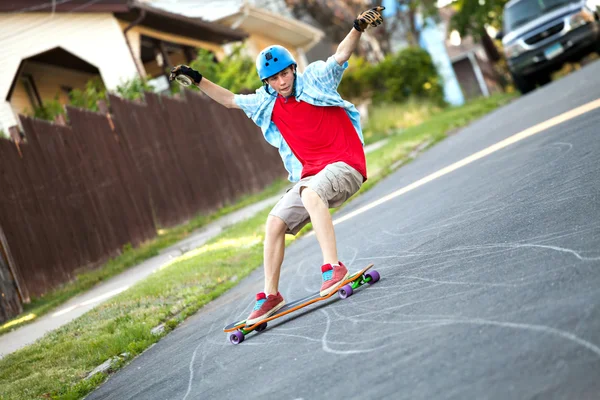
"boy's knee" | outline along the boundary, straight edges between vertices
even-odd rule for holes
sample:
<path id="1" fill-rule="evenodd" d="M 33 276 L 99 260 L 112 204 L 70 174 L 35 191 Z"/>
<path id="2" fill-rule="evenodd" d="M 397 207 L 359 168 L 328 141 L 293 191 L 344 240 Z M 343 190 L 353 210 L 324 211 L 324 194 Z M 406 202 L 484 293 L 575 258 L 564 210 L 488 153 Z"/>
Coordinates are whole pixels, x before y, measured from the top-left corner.
<path id="1" fill-rule="evenodd" d="M 287 227 L 286 223 L 280 218 L 272 215 L 269 215 L 267 219 L 265 231 L 267 237 L 277 237 L 285 234 Z"/>
<path id="2" fill-rule="evenodd" d="M 323 203 L 323 201 L 317 192 L 316 192 L 312 189 L 308 187 L 303 187 L 301 192 L 301 196 L 302 200 L 306 207 L 308 205 L 313 205 L 321 203 Z"/>

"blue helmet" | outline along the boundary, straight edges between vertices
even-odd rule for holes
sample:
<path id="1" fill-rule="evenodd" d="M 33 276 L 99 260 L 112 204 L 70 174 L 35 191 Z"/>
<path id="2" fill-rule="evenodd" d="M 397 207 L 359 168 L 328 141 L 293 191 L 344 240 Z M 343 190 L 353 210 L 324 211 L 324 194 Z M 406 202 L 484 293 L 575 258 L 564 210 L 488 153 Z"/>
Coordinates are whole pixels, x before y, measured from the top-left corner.
<path id="1" fill-rule="evenodd" d="M 291 53 L 284 47 L 278 45 L 274 45 L 263 49 L 257 57 L 256 62 L 256 66 L 259 77 L 261 81 L 280 72 L 291 65 L 297 66 L 297 64 Z"/>

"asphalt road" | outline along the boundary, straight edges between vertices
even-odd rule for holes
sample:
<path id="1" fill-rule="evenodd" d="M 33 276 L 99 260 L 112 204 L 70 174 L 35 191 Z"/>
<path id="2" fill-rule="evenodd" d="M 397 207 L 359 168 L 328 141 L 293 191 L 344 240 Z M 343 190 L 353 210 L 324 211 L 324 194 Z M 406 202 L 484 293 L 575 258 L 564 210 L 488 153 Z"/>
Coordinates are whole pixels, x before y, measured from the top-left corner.
<path id="1" fill-rule="evenodd" d="M 239 346 L 230 344 L 222 327 L 249 314 L 253 295 L 262 288 L 262 269 L 258 270 L 236 288 L 202 310 L 91 394 L 88 399 L 213 399 L 236 398 L 301 399 L 598 399 L 600 390 L 600 107 L 511 145 L 336 225 L 340 256 L 353 272 L 372 262 L 383 278 L 375 285 L 362 288 L 347 300 L 334 299 L 270 323 L 266 332 L 250 334 Z M 428 151 L 349 204 L 338 216 L 345 215 L 523 130 L 600 97 L 600 61 L 492 113 Z M 280 289 L 288 301 L 305 296 L 320 286 L 320 252 L 314 236 L 305 236 L 287 249 Z"/>

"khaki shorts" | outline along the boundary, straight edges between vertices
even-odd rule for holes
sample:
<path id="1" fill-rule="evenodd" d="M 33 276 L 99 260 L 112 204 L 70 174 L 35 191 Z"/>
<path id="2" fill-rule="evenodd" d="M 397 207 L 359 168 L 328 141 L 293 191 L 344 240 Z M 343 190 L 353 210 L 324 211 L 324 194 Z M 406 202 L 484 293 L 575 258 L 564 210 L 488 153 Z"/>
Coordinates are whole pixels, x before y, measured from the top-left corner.
<path id="1" fill-rule="evenodd" d="M 289 229 L 285 233 L 296 235 L 310 220 L 309 215 L 303 204 L 300 193 L 302 188 L 308 187 L 315 191 L 329 208 L 334 208 L 339 206 L 358 191 L 362 185 L 363 181 L 363 176 L 356 170 L 343 162 L 337 162 L 327 166 L 316 175 L 302 179 L 285 194 L 274 207 L 269 214 L 278 217 L 284 221 Z"/>

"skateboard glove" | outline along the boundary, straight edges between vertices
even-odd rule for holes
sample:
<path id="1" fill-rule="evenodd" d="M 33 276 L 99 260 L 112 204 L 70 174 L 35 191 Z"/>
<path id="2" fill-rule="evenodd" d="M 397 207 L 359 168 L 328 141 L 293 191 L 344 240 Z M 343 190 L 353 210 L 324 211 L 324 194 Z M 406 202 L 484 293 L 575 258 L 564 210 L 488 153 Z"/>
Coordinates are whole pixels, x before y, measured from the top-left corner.
<path id="1" fill-rule="evenodd" d="M 171 69 L 169 77 L 169 81 L 177 80 L 177 82 L 185 86 L 189 86 L 193 82 L 197 85 L 199 85 L 203 77 L 202 74 L 186 65 L 177 65 Z"/>
<path id="2" fill-rule="evenodd" d="M 378 6 L 371 9 L 363 12 L 358 15 L 354 22 L 354 28 L 360 32 L 364 32 L 367 28 L 372 27 L 376 27 L 382 23 L 383 23 L 381 12 L 386 8 L 382 6 Z"/>

